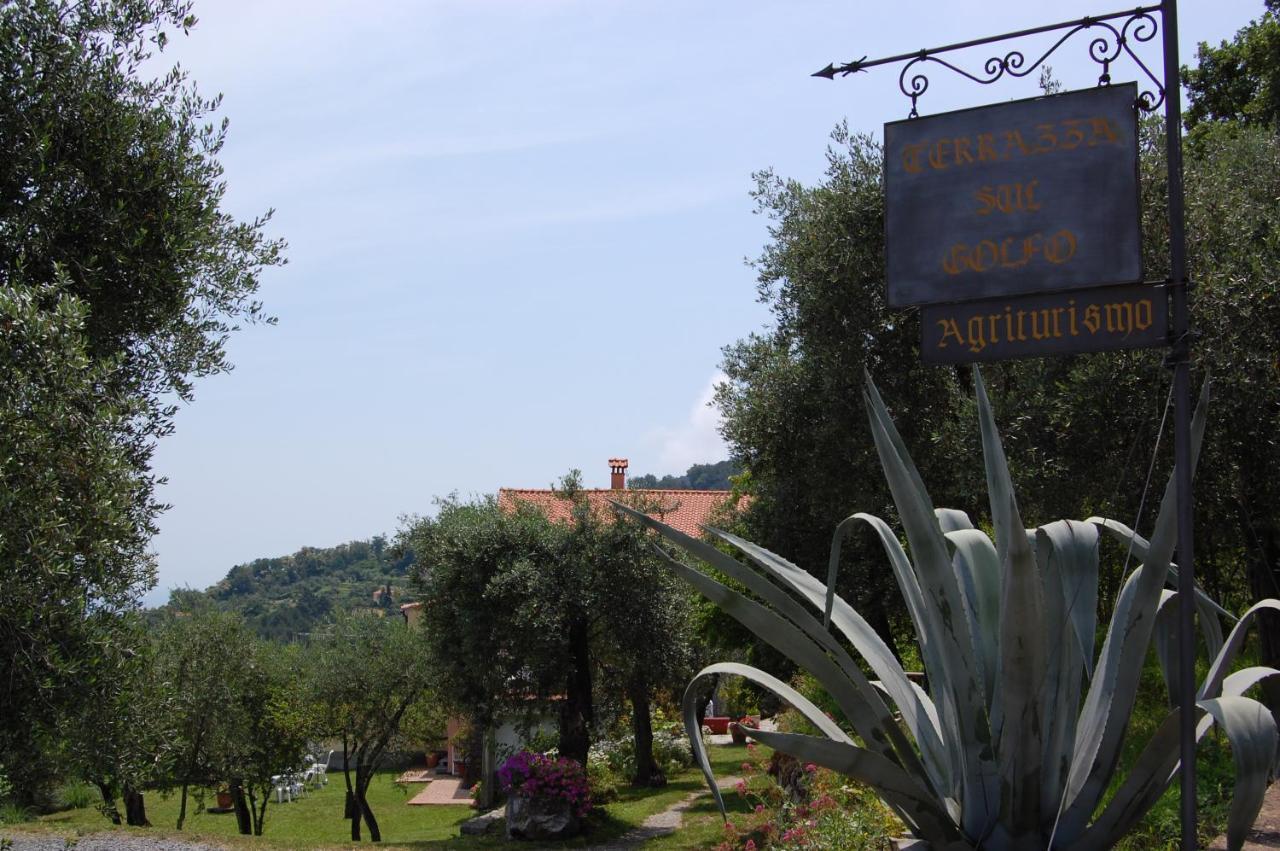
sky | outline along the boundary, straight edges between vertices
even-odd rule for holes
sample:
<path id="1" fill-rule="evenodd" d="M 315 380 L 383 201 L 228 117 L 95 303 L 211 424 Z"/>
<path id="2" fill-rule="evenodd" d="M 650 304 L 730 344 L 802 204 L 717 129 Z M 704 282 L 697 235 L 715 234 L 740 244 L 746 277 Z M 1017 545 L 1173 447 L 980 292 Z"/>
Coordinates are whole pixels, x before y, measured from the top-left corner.
<path id="1" fill-rule="evenodd" d="M 275 209 L 267 233 L 288 240 L 288 265 L 263 272 L 259 296 L 279 324 L 244 328 L 227 343 L 233 372 L 201 379 L 153 458 L 167 510 L 154 540 L 160 580 L 147 602 L 164 603 L 171 587 L 207 588 L 237 563 L 396 532 L 405 516 L 431 514 L 436 496 L 489 494 L 501 487 L 546 487 L 575 467 L 590 487 L 608 487 L 607 458 L 628 457 L 631 473 L 683 473 L 690 464 L 727 458 L 711 399 L 724 346 L 769 325 L 748 263 L 768 241 L 767 219 L 754 211 L 752 174 L 763 169 L 810 184 L 822 179 L 828 135 L 838 121 L 879 137 L 884 122 L 905 118 L 910 104 L 898 90 L 896 65 L 829 82 L 809 75 L 829 63 L 895 54 L 1122 9 L 1090 2 L 824 2 L 541 0 L 454 0 L 450 2 L 196 0 L 197 27 L 172 41 L 159 62 L 182 64 L 204 94 L 222 93 L 230 130 L 225 149 L 226 211 L 244 220 Z M 1219 42 L 1262 12 L 1261 0 L 1197 0 L 1179 5 L 1180 52 L 1188 63 L 1198 41 Z M 935 69 L 919 110 L 928 114 L 1039 94 L 1035 75 L 981 87 Z M 1067 90 L 1092 86 L 1099 74 L 1082 32 L 1048 61 Z M 997 51 L 989 47 L 951 56 L 972 70 Z M 1139 78 L 1136 65 L 1122 61 L 1112 69 L 1115 83 Z M 1053 43 L 1042 36 L 1023 42 L 1029 60 Z M 1140 54 L 1158 73 L 1160 53 L 1149 44 Z"/>

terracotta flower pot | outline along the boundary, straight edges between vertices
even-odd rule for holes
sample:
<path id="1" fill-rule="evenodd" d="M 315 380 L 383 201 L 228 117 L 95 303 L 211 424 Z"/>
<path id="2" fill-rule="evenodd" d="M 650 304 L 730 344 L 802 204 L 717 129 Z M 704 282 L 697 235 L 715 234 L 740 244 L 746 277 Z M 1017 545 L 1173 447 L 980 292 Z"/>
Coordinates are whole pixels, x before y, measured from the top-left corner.
<path id="1" fill-rule="evenodd" d="M 231 794 L 228 790 L 218 790 L 216 793 L 216 801 L 218 808 L 224 810 L 231 809 L 233 805 L 233 798 Z"/>

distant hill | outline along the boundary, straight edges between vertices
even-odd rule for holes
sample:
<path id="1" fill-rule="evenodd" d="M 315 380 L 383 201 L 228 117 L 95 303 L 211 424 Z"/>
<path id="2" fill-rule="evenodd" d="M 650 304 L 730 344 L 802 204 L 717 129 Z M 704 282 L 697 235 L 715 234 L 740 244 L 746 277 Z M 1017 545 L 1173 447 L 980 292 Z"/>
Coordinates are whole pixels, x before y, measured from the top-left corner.
<path id="1" fill-rule="evenodd" d="M 330 619 L 335 612 L 359 609 L 380 609 L 398 614 L 399 605 L 407 600 L 406 574 L 413 561 L 413 553 L 395 553 L 382 535 L 367 540 L 355 541 L 329 548 L 305 547 L 290 556 L 259 559 L 233 567 L 224 579 L 204 591 L 184 590 L 172 592 L 169 608 L 189 609 L 204 605 L 240 613 L 248 625 L 264 638 L 290 641 Z"/>
<path id="2" fill-rule="evenodd" d="M 338 612 L 364 609 L 398 613 L 400 604 L 411 601 L 406 575 L 414 560 L 412 553 L 397 553 L 381 535 L 328 548 L 304 547 L 292 555 L 259 559 L 233 567 L 221 581 L 202 591 L 187 589 L 173 591 L 166 608 L 186 610 L 207 606 L 240 613 L 248 625 L 263 638 L 289 642 L 314 630 Z M 664 475 L 660 478 L 651 474 L 630 477 L 629 488 L 654 489 L 730 490 L 729 476 L 738 474 L 741 469 L 730 460 L 712 464 L 693 464 L 683 476 Z"/>
<path id="3" fill-rule="evenodd" d="M 627 487 L 637 489 L 681 489 L 704 490 L 728 490 L 733 486 L 728 477 L 741 474 L 741 467 L 732 460 L 726 460 L 716 463 L 691 465 L 683 476 L 665 475 L 660 478 L 650 474 L 629 477 Z"/>

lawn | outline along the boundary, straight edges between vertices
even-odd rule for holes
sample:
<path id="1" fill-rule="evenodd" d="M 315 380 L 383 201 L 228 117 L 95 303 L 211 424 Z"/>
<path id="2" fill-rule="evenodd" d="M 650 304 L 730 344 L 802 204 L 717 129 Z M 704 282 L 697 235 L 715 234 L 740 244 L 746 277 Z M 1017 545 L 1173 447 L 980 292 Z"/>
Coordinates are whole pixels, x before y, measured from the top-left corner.
<path id="1" fill-rule="evenodd" d="M 199 812 L 189 802 L 186 828 L 181 832 L 174 830 L 179 804 L 177 795 L 147 794 L 147 814 L 154 827 L 143 829 L 111 826 L 93 807 L 64 811 L 16 826 L 20 830 L 52 831 L 69 837 L 110 830 L 135 831 L 147 836 L 213 840 L 237 848 L 299 848 L 318 849 L 359 847 L 349 841 L 349 822 L 342 818 L 345 791 L 341 773 L 330 773 L 328 786 L 292 803 L 268 805 L 263 837 L 244 837 L 237 834 L 234 815 Z M 369 800 L 381 828 L 384 848 L 487 848 L 505 844 L 500 824 L 483 837 L 461 837 L 459 826 L 477 812 L 468 806 L 407 806 L 407 802 L 422 786 L 396 784 L 394 772 L 379 773 L 369 788 Z M 690 769 L 676 776 L 663 789 L 623 789 L 618 800 L 605 806 L 602 814 L 591 817 L 591 834 L 555 847 L 581 847 L 613 839 L 640 825 L 645 818 L 706 789 L 700 770 Z M 686 813 L 685 830 L 652 845 L 659 848 L 701 848 L 720 834 L 720 819 L 710 795 L 705 795 Z M 718 777 L 730 777 L 738 772 L 745 753 L 744 747 L 713 746 L 709 753 Z M 725 793 L 726 804 L 736 811 L 746 808 L 731 789 Z"/>

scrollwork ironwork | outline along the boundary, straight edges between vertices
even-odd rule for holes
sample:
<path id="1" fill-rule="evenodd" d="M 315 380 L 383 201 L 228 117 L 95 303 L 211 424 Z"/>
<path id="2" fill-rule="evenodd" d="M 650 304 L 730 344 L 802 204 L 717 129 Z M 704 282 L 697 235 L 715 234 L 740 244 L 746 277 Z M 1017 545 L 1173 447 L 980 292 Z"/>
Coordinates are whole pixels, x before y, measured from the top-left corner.
<path id="1" fill-rule="evenodd" d="M 918 100 L 930 88 L 925 66 L 932 62 L 981 85 L 992 84 L 1005 77 L 1024 78 L 1040 68 L 1061 47 L 1079 33 L 1086 32 L 1095 34 L 1088 44 L 1087 54 L 1092 61 L 1101 66 L 1098 85 L 1110 85 L 1112 65 L 1127 55 L 1150 80 L 1150 87 L 1142 84 L 1135 106 L 1148 113 L 1160 107 L 1166 97 L 1164 84 L 1133 49 L 1132 44 L 1149 42 L 1158 34 L 1159 25 L 1151 13 L 1160 7 L 1140 7 L 1132 11 L 1094 17 L 999 36 L 872 61 L 863 58 L 840 66 L 830 65 L 814 75 L 831 79 L 865 70 L 871 66 L 901 61 L 905 62 L 899 74 L 899 89 L 911 102 L 910 118 L 918 117 Z M 972 71 L 939 56 L 943 53 L 1031 35 L 1067 30 L 1033 62 L 1027 62 L 1025 54 L 1018 48 L 989 57 L 981 65 L 981 71 Z M 1123 19 L 1119 26 L 1111 22 Z"/>

